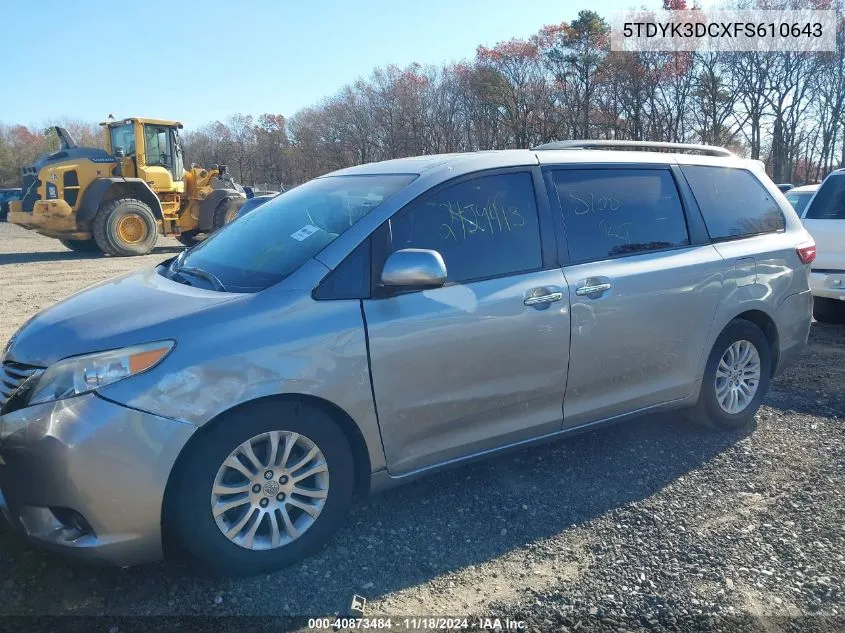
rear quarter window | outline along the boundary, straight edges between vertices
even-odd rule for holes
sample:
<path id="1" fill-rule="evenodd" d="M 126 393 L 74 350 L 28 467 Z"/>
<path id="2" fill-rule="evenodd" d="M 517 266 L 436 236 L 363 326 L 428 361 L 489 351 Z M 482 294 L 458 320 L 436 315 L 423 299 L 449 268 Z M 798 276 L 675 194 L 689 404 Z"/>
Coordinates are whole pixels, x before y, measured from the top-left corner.
<path id="1" fill-rule="evenodd" d="M 806 219 L 845 219 L 845 174 L 828 177 L 820 187 L 807 210 Z"/>
<path id="2" fill-rule="evenodd" d="M 703 215 L 711 239 L 729 239 L 781 231 L 785 230 L 785 221 L 783 213 L 774 198 L 758 179 L 749 171 L 738 168 L 688 165 L 681 167 Z"/>

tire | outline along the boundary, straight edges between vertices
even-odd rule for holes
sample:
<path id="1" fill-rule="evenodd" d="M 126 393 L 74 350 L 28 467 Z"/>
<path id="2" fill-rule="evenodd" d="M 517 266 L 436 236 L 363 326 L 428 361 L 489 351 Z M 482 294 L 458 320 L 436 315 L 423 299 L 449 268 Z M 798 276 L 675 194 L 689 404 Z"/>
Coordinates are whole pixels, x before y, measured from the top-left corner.
<path id="1" fill-rule="evenodd" d="M 196 238 L 197 232 L 195 231 L 186 231 L 176 236 L 177 241 L 189 248 L 201 242 Z"/>
<path id="2" fill-rule="evenodd" d="M 845 302 L 836 299 L 821 297 L 813 297 L 813 316 L 815 320 L 821 323 L 832 324 L 840 324 L 845 322 Z"/>
<path id="3" fill-rule="evenodd" d="M 237 195 L 230 195 L 222 199 L 215 208 L 212 217 L 212 223 L 211 232 L 215 231 L 227 224 L 233 219 L 231 215 L 239 210 L 243 203 L 243 198 Z M 200 232 L 197 228 L 183 233 L 175 237 L 179 242 L 188 247 L 192 247 L 200 242 L 197 236 Z"/>
<path id="4" fill-rule="evenodd" d="M 754 324 L 743 319 L 735 319 L 727 325 L 716 341 L 707 360 L 698 401 L 695 407 L 689 412 L 692 419 L 699 423 L 712 428 L 731 430 L 750 426 L 768 388 L 772 372 L 772 353 L 770 343 L 761 329 Z M 752 398 L 742 409 L 736 412 L 729 412 L 721 405 L 717 396 L 716 381 L 717 370 L 723 357 L 731 346 L 742 341 L 749 342 L 757 353 L 759 360 L 759 379 Z M 720 384 L 724 384 L 724 379 L 720 379 Z"/>
<path id="5" fill-rule="evenodd" d="M 156 243 L 158 232 L 157 222 L 150 207 L 140 200 L 133 198 L 120 198 L 103 203 L 93 220 L 92 231 L 96 243 L 104 253 L 117 256 L 132 256 L 149 254 Z M 132 216 L 131 230 L 122 230 L 120 226 Z M 139 235 L 136 240 L 131 239 L 131 235 Z"/>
<path id="6" fill-rule="evenodd" d="M 215 208 L 212 220 L 212 231 L 216 231 L 233 220 L 232 214 L 236 214 L 245 200 L 241 196 L 233 194 L 227 196 L 221 200 Z"/>
<path id="7" fill-rule="evenodd" d="M 320 409 L 295 401 L 264 401 L 240 407 L 226 413 L 194 441 L 171 477 L 162 519 L 169 553 L 183 554 L 187 562 L 216 574 L 238 576 L 267 573 L 297 562 L 321 548 L 337 530 L 348 511 L 354 491 L 354 466 L 352 454 L 344 433 L 332 417 Z M 250 502 L 222 513 L 217 519 L 212 512 L 213 488 L 225 461 L 245 442 L 272 431 L 289 432 L 303 436 L 321 451 L 327 467 L 327 493 L 321 509 L 311 525 L 285 545 L 270 541 L 270 512 L 279 527 L 284 525 L 279 509 L 283 503 L 291 520 L 298 526 L 307 516 L 288 501 L 279 501 L 275 491 L 288 490 L 288 500 L 320 503 L 319 499 L 291 496 L 291 488 L 279 488 L 284 483 L 279 466 L 268 466 L 270 449 L 262 451 L 263 443 L 254 444 L 254 453 L 261 462 L 261 469 L 252 468 L 252 483 L 236 472 L 226 472 L 237 477 L 236 482 L 260 487 L 259 494 L 245 490 L 237 496 L 224 496 L 223 500 L 248 498 L 258 503 L 263 497 L 271 504 L 264 510 Z M 235 538 L 247 539 L 251 527 L 258 522 L 254 539 L 265 549 L 251 549 L 242 543 L 238 544 L 225 535 L 217 521 L 225 522 L 227 528 L 236 529 L 241 519 L 247 522 L 235 534 Z M 287 462 L 291 467 L 301 453 L 297 444 Z M 278 445 L 277 462 L 284 456 L 283 448 L 288 437 Z M 301 467 L 287 472 L 302 474 L 311 468 Z M 302 480 L 317 489 L 319 485 L 308 483 L 323 475 Z M 272 478 L 266 479 L 264 468 L 273 470 Z M 280 530 L 286 540 L 291 535 Z"/>
<path id="8" fill-rule="evenodd" d="M 75 252 L 88 253 L 100 252 L 101 250 L 94 239 L 90 239 L 88 240 L 60 240 L 61 243 L 67 248 Z"/>

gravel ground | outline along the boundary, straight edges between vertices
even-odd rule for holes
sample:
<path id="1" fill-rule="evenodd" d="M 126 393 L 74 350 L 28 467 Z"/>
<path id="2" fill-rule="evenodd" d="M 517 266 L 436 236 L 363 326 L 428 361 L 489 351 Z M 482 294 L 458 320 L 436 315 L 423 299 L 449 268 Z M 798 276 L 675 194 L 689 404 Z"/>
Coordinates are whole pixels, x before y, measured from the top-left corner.
<path id="1" fill-rule="evenodd" d="M 845 475 L 845 403 L 841 398 L 845 361 L 845 328 L 814 324 L 809 346 L 798 363 L 774 382 L 752 430 L 722 434 L 699 429 L 670 414 L 656 415 L 429 477 L 360 504 L 338 536 L 317 556 L 272 576 L 233 580 L 199 577 L 180 567 L 158 564 L 120 570 L 84 566 L 27 548 L 9 534 L 0 534 L 0 615 L 161 615 L 185 617 L 203 615 L 329 615 L 346 607 L 353 592 L 368 598 L 367 615 L 495 615 L 523 620 L 528 631 L 665 630 L 845 631 L 845 515 L 842 498 Z M 58 242 L 0 223 L 0 339 L 6 340 L 32 313 L 97 280 L 168 257 L 179 245 L 163 239 L 153 256 L 129 259 L 82 256 L 65 250 Z"/>

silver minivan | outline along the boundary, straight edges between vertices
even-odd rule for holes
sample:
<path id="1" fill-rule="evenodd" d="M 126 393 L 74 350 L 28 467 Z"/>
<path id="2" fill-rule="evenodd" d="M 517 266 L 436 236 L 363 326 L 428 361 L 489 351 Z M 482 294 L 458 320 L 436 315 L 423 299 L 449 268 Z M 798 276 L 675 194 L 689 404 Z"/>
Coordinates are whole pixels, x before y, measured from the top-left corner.
<path id="1" fill-rule="evenodd" d="M 812 303 L 807 278 L 816 247 L 784 197 L 756 163 L 708 146 L 569 141 L 534 148 L 400 159 L 339 170 L 288 191 L 173 259 L 87 288 L 33 317 L 5 345 L 0 376 L 0 506 L 7 522 L 35 544 L 124 566 L 175 554 L 223 574 L 271 571 L 316 551 L 340 525 L 354 498 L 477 457 L 670 408 L 716 428 L 731 429 L 750 424 L 773 376 L 793 362 L 807 341 Z"/>

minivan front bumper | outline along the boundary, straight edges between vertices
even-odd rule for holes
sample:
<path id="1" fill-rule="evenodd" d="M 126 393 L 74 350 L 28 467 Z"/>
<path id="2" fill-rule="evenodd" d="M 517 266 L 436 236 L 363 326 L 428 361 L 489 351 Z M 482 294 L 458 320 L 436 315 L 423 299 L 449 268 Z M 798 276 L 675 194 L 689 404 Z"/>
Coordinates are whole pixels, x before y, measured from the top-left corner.
<path id="1" fill-rule="evenodd" d="M 161 516 L 165 487 L 177 457 L 197 427 L 126 407 L 89 393 L 78 397 L 36 405 L 5 414 L 0 419 L 0 511 L 12 528 L 34 544 L 92 561 L 124 566 L 157 560 L 162 557 Z"/>

